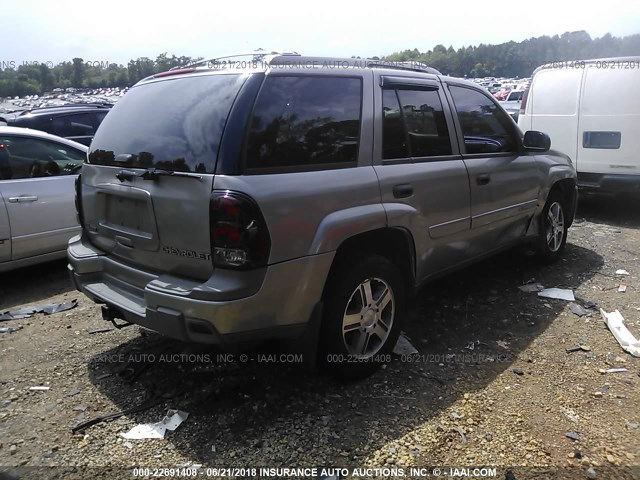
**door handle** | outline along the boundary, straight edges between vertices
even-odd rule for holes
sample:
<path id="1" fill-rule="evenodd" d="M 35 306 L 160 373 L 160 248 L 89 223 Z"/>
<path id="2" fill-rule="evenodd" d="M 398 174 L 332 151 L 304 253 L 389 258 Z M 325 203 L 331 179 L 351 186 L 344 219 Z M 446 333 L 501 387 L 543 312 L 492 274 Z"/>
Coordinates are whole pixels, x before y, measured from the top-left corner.
<path id="1" fill-rule="evenodd" d="M 115 236 L 115 239 L 116 243 L 124 247 L 128 248 L 132 248 L 134 247 L 133 242 L 132 240 L 126 237 L 120 236 Z"/>
<path id="2" fill-rule="evenodd" d="M 477 184 L 480 186 L 487 185 L 489 182 L 490 184 L 490 175 L 488 174 L 478 174 L 476 178 Z"/>
<path id="3" fill-rule="evenodd" d="M 400 185 L 395 185 L 392 190 L 395 198 L 403 198 L 410 197 L 414 192 L 413 188 L 411 184 L 398 184 Z"/>
<path id="4" fill-rule="evenodd" d="M 12 203 L 21 203 L 34 202 L 38 200 L 38 196 L 28 195 L 22 195 L 20 196 L 14 197 L 10 197 L 9 196 L 8 201 Z"/>
<path id="5" fill-rule="evenodd" d="M 124 182 L 126 180 L 131 181 L 136 176 L 136 172 L 129 170 L 125 169 L 121 169 L 116 175 L 116 177 L 120 182 Z"/>

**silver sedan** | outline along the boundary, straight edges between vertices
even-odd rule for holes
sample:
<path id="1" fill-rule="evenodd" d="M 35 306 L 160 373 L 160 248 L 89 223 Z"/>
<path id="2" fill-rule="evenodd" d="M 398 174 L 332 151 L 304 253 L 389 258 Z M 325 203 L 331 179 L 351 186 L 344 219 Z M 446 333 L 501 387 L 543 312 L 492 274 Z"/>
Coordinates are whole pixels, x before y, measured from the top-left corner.
<path id="1" fill-rule="evenodd" d="M 32 129 L 0 126 L 0 272 L 16 268 L 65 257 L 68 239 L 80 232 L 74 202 L 75 191 L 74 184 L 86 156 L 87 147 L 76 142 Z"/>

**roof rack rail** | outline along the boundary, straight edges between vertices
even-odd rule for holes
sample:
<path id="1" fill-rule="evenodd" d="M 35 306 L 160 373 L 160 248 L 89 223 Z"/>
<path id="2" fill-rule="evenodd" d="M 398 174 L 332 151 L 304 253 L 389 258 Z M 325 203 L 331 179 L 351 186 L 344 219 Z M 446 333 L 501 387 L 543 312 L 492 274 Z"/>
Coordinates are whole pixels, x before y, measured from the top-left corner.
<path id="1" fill-rule="evenodd" d="M 25 115 L 30 113 L 33 111 L 48 109 L 71 108 L 86 107 L 103 108 L 112 107 L 114 104 L 107 102 L 102 102 L 100 103 L 78 103 L 58 105 L 53 105 L 38 107 L 34 107 L 28 108 L 21 110 L 20 115 Z"/>
<path id="2" fill-rule="evenodd" d="M 434 68 L 424 63 L 415 61 L 400 61 L 396 62 L 392 61 L 376 60 L 372 60 L 366 64 L 372 68 L 383 68 L 404 70 L 429 73 L 439 75 L 441 75 L 441 72 Z"/>
<path id="3" fill-rule="evenodd" d="M 238 53 L 219 56 L 201 60 L 185 65 L 172 67 L 169 71 L 193 67 L 200 65 L 230 58 L 253 56 L 253 61 L 263 60 L 265 56 L 300 56 L 300 54 L 294 51 L 290 52 L 284 52 L 261 50 L 257 50 L 257 51 Z"/>

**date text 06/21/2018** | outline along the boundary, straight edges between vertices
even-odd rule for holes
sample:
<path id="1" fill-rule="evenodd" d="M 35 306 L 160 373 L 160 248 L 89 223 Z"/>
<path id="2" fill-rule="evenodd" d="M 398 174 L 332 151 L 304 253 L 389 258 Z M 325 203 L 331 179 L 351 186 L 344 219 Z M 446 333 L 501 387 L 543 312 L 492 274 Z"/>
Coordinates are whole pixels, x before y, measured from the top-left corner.
<path id="1" fill-rule="evenodd" d="M 588 67 L 594 67 L 598 69 L 621 69 L 625 70 L 634 69 L 640 69 L 640 60 L 617 60 L 614 59 L 610 60 L 598 60 L 594 62 L 578 61 L 552 61 L 544 62 L 541 68 L 554 69 L 584 69 Z"/>

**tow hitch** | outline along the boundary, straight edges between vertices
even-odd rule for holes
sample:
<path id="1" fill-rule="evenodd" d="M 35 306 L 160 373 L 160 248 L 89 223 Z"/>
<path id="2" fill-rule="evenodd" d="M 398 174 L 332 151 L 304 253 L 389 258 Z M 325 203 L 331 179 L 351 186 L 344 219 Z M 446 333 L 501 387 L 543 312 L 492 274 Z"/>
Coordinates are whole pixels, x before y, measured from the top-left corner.
<path id="1" fill-rule="evenodd" d="M 120 329 L 133 325 L 133 324 L 125 320 L 124 323 L 117 323 L 116 320 L 118 318 L 124 320 L 124 316 L 121 311 L 113 307 L 106 305 L 102 305 L 101 308 L 102 318 L 107 321 L 111 322 L 115 328 Z"/>

